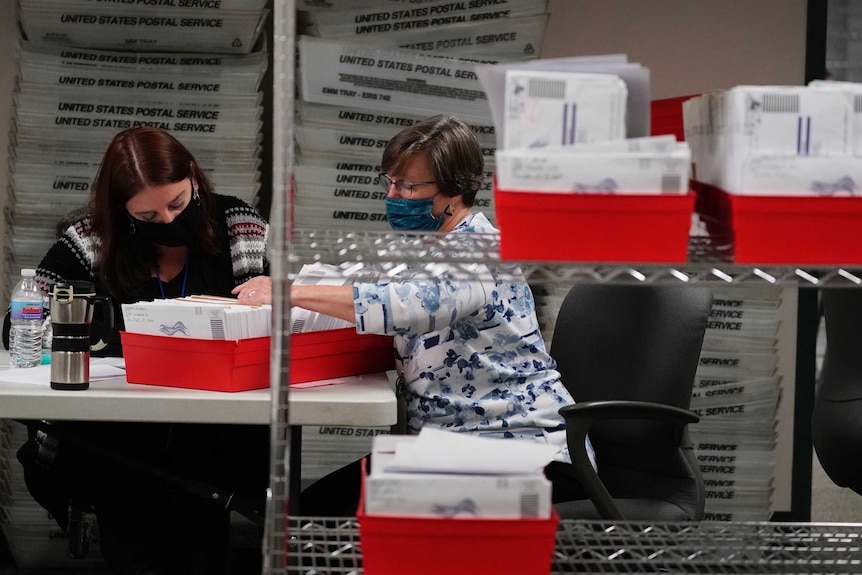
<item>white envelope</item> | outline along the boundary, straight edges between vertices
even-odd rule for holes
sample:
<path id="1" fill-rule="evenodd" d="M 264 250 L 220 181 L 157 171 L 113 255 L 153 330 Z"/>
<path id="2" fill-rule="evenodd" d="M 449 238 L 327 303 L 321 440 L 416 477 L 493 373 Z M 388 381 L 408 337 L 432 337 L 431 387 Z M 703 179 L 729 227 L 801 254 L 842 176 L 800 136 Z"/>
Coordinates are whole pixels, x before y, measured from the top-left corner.
<path id="1" fill-rule="evenodd" d="M 736 194 L 762 194 L 795 195 L 827 197 L 841 196 L 845 197 L 862 195 L 862 157 L 850 155 L 825 157 L 801 156 L 751 156 L 738 162 L 735 167 L 729 165 L 725 177 L 726 189 Z"/>
<path id="2" fill-rule="evenodd" d="M 271 324 L 271 306 L 251 306 L 214 303 L 197 300 L 198 295 L 187 298 L 169 299 L 121 305 L 126 330 L 135 333 L 181 338 L 189 338 L 229 340 L 269 336 Z"/>
<path id="3" fill-rule="evenodd" d="M 397 449 L 414 446 L 419 435 L 378 435 L 373 438 L 370 474 L 366 477 L 365 513 L 379 515 L 452 516 L 467 514 L 474 517 L 518 518 L 523 517 L 547 518 L 551 509 L 551 484 L 540 471 L 532 474 L 502 475 L 426 472 L 403 473 L 387 471 L 391 466 Z M 506 440 L 489 440 L 510 443 Z"/>
<path id="4" fill-rule="evenodd" d="M 561 147 L 550 146 L 541 150 L 546 153 L 604 153 L 649 152 L 662 153 L 671 152 L 677 149 L 677 138 L 673 135 L 661 135 L 613 140 L 586 143 L 580 143 L 575 147 Z"/>
<path id="5" fill-rule="evenodd" d="M 549 517 L 551 512 L 551 482 L 540 473 L 528 475 L 500 476 L 432 473 L 387 473 L 368 476 L 365 481 L 365 513 L 369 515 L 454 518 L 459 517 L 509 519 L 527 518 L 534 519 L 544 519 Z"/>
<path id="6" fill-rule="evenodd" d="M 852 151 L 854 156 L 862 156 L 862 83 L 850 82 L 816 80 L 809 83 L 809 87 L 813 89 L 834 90 L 844 93 L 847 98 L 852 110 L 851 125 Z"/>
<path id="7" fill-rule="evenodd" d="M 549 146 L 573 146 L 577 144 L 625 138 L 625 117 L 627 90 L 624 82 L 616 76 L 599 74 L 585 74 L 550 71 L 507 70 L 504 100 L 504 112 L 502 130 L 503 148 L 541 148 Z"/>
<path id="8" fill-rule="evenodd" d="M 828 162 L 814 160 L 818 158 L 850 156 L 853 149 L 853 134 L 850 103 L 844 92 L 795 86 L 738 86 L 729 90 L 710 93 L 687 100 L 683 105 L 686 140 L 691 144 L 696 179 L 735 193 L 812 193 L 812 184 L 830 192 L 841 176 L 835 177 Z M 808 158 L 814 161 L 793 162 L 790 157 Z M 771 160 L 772 155 L 785 159 Z"/>
<path id="9" fill-rule="evenodd" d="M 559 449 L 555 446 L 544 443 L 481 437 L 465 433 L 452 432 L 426 427 L 420 431 L 416 440 L 409 443 L 398 443 L 395 448 L 395 455 L 391 462 L 384 470 L 388 472 L 422 472 L 467 474 L 504 475 L 533 474 L 541 470 L 553 459 Z"/>
<path id="10" fill-rule="evenodd" d="M 524 62 L 501 64 L 482 64 L 476 66 L 475 71 L 490 102 L 492 115 L 498 134 L 498 148 L 503 146 L 501 131 L 504 121 L 504 99 L 506 79 L 506 73 L 510 70 L 560 71 L 573 73 L 602 74 L 614 75 L 622 79 L 627 86 L 626 125 L 625 135 L 629 137 L 643 137 L 650 134 L 650 73 L 648 69 L 636 63 L 629 63 L 624 53 L 594 56 L 540 59 Z"/>
<path id="11" fill-rule="evenodd" d="M 665 154 L 640 152 L 634 153 L 581 154 L 577 153 L 561 154 L 519 149 L 497 151 L 497 185 L 499 189 L 517 191 L 623 194 L 680 194 L 688 192 L 690 155 L 686 146 L 679 146 L 675 152 Z"/>

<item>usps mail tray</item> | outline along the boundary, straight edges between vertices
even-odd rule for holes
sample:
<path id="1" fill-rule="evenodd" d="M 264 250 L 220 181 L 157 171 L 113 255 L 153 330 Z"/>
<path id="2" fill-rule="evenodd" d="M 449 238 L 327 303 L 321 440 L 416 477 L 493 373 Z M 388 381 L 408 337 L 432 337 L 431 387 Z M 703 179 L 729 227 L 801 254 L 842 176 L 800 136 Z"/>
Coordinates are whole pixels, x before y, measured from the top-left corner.
<path id="1" fill-rule="evenodd" d="M 835 265 L 862 264 L 862 245 L 857 241 L 862 227 L 862 197 L 830 197 L 787 195 L 748 195 L 734 194 L 706 184 L 693 183 L 698 195 L 696 209 L 706 223 L 710 235 L 731 235 L 733 243 L 733 258 L 736 263 L 755 264 L 790 264 L 797 265 L 824 264 Z"/>
<path id="2" fill-rule="evenodd" d="M 495 189 L 495 207 L 500 236 L 500 257 L 505 260 L 536 261 L 631 262 L 682 263 L 687 259 L 689 233 L 695 198 L 695 193 L 658 195 L 563 193 L 520 191 Z"/>
<path id="3" fill-rule="evenodd" d="M 506 519 L 436 518 L 401 516 L 369 516 L 364 513 L 363 497 L 361 498 L 357 516 L 365 575 L 441 575 L 441 564 L 428 555 L 435 550 L 445 550 L 445 556 L 457 558 L 458 572 L 473 575 L 523 574 L 540 575 L 550 573 L 559 518 L 555 511 L 549 519 Z"/>

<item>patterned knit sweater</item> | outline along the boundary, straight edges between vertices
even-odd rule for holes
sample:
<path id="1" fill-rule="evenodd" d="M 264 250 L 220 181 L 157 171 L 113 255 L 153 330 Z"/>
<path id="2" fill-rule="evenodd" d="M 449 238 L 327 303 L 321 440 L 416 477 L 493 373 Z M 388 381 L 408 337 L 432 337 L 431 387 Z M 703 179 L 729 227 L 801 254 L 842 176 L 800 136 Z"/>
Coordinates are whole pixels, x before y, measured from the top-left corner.
<path id="1" fill-rule="evenodd" d="M 266 259 L 266 244 L 268 225 L 256 210 L 238 198 L 214 194 L 215 232 L 221 243 L 229 249 L 213 255 L 191 252 L 184 271 L 169 281 L 164 282 L 152 277 L 134 293 L 124 294 L 119 301 L 114 298 L 114 334 L 108 347 L 97 355 L 122 356 L 119 332 L 124 327 L 120 304 L 167 297 L 179 297 L 183 295 L 202 294 L 230 297 L 232 288 L 255 276 L 268 274 L 268 263 Z M 92 236 L 89 217 L 85 216 L 71 225 L 50 249 L 36 269 L 36 279 L 44 293 L 49 294 L 54 283 L 81 280 L 95 282 L 97 293 L 103 294 L 94 265 L 98 261 L 100 246 L 98 238 Z M 4 345 L 8 348 L 9 317 L 7 313 L 4 329 Z M 94 324 L 101 320 L 98 305 Z M 93 325 L 93 332 L 98 333 L 98 326 Z"/>

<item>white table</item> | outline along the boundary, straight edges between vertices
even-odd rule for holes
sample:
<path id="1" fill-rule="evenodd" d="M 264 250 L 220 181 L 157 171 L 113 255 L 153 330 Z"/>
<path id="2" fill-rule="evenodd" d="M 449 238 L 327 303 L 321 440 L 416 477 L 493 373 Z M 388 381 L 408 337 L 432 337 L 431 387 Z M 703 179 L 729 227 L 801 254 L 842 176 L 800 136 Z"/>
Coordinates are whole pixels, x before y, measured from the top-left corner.
<path id="1" fill-rule="evenodd" d="M 89 389 L 81 391 L 51 390 L 46 366 L 14 370 L 31 376 L 40 383 L 25 383 L 10 381 L 7 352 L 2 352 L 0 359 L 0 418 L 74 420 L 254 424 L 271 424 L 271 392 L 269 388 L 231 393 L 127 383 L 124 378 L 96 379 L 91 377 Z M 385 372 L 338 378 L 341 383 L 305 389 L 290 388 L 288 396 L 291 426 L 318 425 L 382 426 L 396 424 L 397 410 L 394 391 Z"/>
<path id="2" fill-rule="evenodd" d="M 89 389 L 80 391 L 53 390 L 50 386 L 49 366 L 25 369 L 8 368 L 8 352 L 0 350 L 0 418 L 8 419 L 198 423 L 252 424 L 270 425 L 272 418 L 272 394 L 269 388 L 231 393 L 128 383 L 123 376 L 97 380 L 92 374 Z M 397 421 L 397 404 L 393 386 L 385 372 L 336 379 L 341 383 L 304 389 L 290 388 L 288 395 L 289 420 L 291 428 L 290 488 L 292 500 L 298 509 L 301 462 L 301 425 L 337 425 L 369 427 L 394 425 Z M 13 381 L 25 373 L 30 382 Z"/>

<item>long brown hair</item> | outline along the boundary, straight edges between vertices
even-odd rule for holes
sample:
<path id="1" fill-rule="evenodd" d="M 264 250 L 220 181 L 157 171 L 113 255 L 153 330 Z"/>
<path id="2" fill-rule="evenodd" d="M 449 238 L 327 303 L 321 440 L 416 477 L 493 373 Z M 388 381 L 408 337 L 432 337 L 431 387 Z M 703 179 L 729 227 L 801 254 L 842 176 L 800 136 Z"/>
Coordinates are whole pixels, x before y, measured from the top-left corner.
<path id="1" fill-rule="evenodd" d="M 190 178 L 196 183 L 195 187 L 200 197 L 202 216 L 199 232 L 189 250 L 201 250 L 205 253 L 216 253 L 220 248 L 211 214 L 213 200 L 211 183 L 189 150 L 170 134 L 157 128 L 141 127 L 124 130 L 115 136 L 106 150 L 92 188 L 89 205 L 92 233 L 100 242 L 100 255 L 96 265 L 96 272 L 104 288 L 110 296 L 119 297 L 134 293 L 141 284 L 149 278 L 156 263 L 156 248 L 138 234 L 131 233 L 131 219 L 125 207 L 126 202 L 145 188 L 175 183 Z"/>

